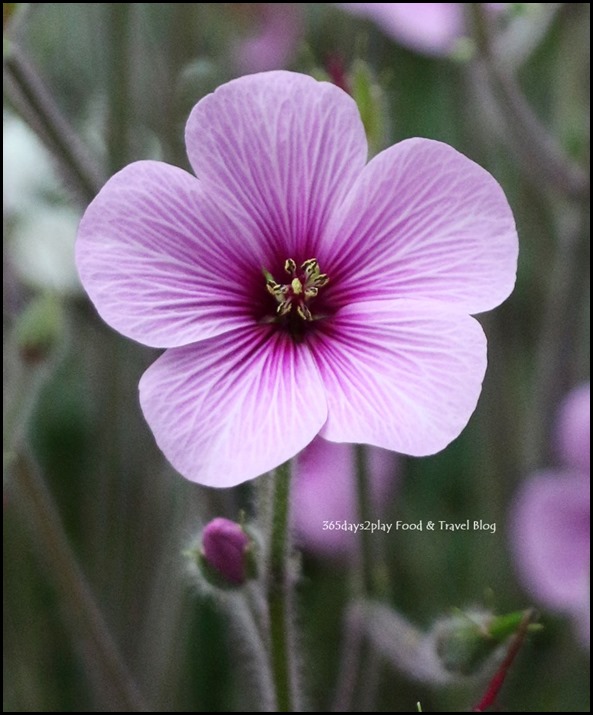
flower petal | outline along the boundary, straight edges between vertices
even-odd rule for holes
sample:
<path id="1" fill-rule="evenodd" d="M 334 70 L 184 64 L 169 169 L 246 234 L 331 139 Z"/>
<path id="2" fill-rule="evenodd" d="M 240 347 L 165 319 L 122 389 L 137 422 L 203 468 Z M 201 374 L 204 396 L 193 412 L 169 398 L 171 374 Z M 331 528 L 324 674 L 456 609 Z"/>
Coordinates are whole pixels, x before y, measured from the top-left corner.
<path id="1" fill-rule="evenodd" d="M 486 366 L 486 340 L 480 325 L 468 316 L 452 313 L 440 305 L 413 301 L 395 301 L 352 305 L 344 309 L 317 334 L 314 349 L 327 393 L 328 419 L 320 434 L 330 441 L 367 443 L 415 456 L 434 454 L 447 446 L 465 427 L 477 403 Z"/>
<path id="2" fill-rule="evenodd" d="M 588 601 L 588 592 L 590 525 L 590 481 L 586 476 L 567 473 L 544 472 L 534 476 L 523 484 L 514 505 L 511 521 L 511 543 L 524 584 L 541 602 L 553 608 L 572 612 L 579 617 Z"/>
<path id="3" fill-rule="evenodd" d="M 277 69 L 288 65 L 295 54 L 303 29 L 303 8 L 297 4 L 289 4 L 263 3 L 248 6 L 258 25 L 258 31 L 250 37 L 243 38 L 236 43 L 233 54 L 236 66 L 244 73 L 260 72 Z"/>
<path id="4" fill-rule="evenodd" d="M 291 339 L 269 327 L 255 326 L 222 335 L 194 345 L 168 350 L 146 371 L 140 382 L 140 400 L 143 411 L 159 446 L 173 466 L 186 478 L 207 486 L 230 487 L 256 477 L 276 467 L 292 457 L 309 443 L 319 431 L 326 418 L 327 408 L 319 373 L 306 344 L 296 345 Z"/>
<path id="5" fill-rule="evenodd" d="M 328 230 L 327 238 L 336 257 L 331 276 L 336 300 L 342 304 L 356 300 L 411 298 L 441 301 L 475 314 L 495 307 L 509 295 L 515 283 L 518 241 L 512 213 L 501 187 L 489 173 L 446 144 L 426 139 L 411 139 L 399 143 L 375 157 L 365 169 Z"/>
<path id="6" fill-rule="evenodd" d="M 245 286 L 232 275 L 227 278 L 229 265 L 235 267 L 247 261 L 240 230 L 205 197 L 199 181 L 185 171 L 161 162 L 143 161 L 129 165 L 110 179 L 87 209 L 80 225 L 76 247 L 77 267 L 84 286 L 103 319 L 121 333 L 142 343 L 157 347 L 179 346 L 215 335 L 247 323 L 250 309 Z"/>
<path id="7" fill-rule="evenodd" d="M 337 522 L 351 524 L 359 522 L 357 503 L 355 449 L 354 445 L 332 443 L 318 437 L 296 458 L 295 466 L 292 515 L 298 543 L 316 552 L 333 557 L 344 556 L 353 552 L 361 535 L 343 528 L 334 528 Z M 383 515 L 386 500 L 397 478 L 397 455 L 389 451 L 371 447 L 366 450 L 367 464 L 367 473 L 374 511 L 377 518 Z"/>
<path id="8" fill-rule="evenodd" d="M 356 104 L 346 93 L 333 85 L 291 72 L 276 71 L 242 77 L 223 85 L 196 105 L 187 123 L 186 140 L 188 155 L 198 177 L 228 206 L 239 207 L 250 216 L 270 254 L 270 258 L 293 258 L 298 262 L 314 257 L 321 230 L 333 208 L 339 204 L 366 163 L 367 147 L 364 130 Z"/>
<path id="9" fill-rule="evenodd" d="M 463 34 L 464 22 L 462 5 L 458 3 L 341 3 L 337 5 L 346 11 L 373 19 L 381 29 L 392 37 L 413 49 L 435 55 L 445 53 L 452 49 L 456 40 Z"/>

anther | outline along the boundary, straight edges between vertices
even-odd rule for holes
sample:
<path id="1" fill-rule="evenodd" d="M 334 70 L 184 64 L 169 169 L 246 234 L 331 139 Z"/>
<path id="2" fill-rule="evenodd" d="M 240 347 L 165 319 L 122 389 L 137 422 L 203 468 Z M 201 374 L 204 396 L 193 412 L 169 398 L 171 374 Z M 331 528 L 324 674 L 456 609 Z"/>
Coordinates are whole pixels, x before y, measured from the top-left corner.
<path id="1" fill-rule="evenodd" d="M 296 269 L 296 264 L 294 260 L 289 258 L 285 261 L 285 265 L 284 266 L 285 270 L 288 274 L 292 275 L 295 273 Z"/>

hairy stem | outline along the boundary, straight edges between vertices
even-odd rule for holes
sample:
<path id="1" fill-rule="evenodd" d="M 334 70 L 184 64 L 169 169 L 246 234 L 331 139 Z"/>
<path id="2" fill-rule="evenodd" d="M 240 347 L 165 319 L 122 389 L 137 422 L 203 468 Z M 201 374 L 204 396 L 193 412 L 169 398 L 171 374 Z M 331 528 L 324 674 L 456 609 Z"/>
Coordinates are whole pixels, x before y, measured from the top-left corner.
<path id="1" fill-rule="evenodd" d="M 261 616 L 256 594 L 251 595 L 247 592 L 229 600 L 228 606 L 229 616 L 237 621 L 237 630 L 244 640 L 246 652 L 249 656 L 246 666 L 246 675 L 253 687 L 257 700 L 258 710 L 262 712 L 276 712 L 275 704 L 275 689 L 267 655 L 268 651 L 268 644 L 266 628 L 262 628 Z"/>
<path id="2" fill-rule="evenodd" d="M 275 687 L 277 712 L 293 712 L 295 707 L 295 675 L 292 661 L 291 624 L 290 611 L 291 605 L 289 575 L 287 566 L 290 550 L 289 528 L 290 464 L 286 463 L 277 470 L 274 478 L 269 560 L 268 569 L 267 594 L 270 628 L 270 642 L 272 673 Z"/>

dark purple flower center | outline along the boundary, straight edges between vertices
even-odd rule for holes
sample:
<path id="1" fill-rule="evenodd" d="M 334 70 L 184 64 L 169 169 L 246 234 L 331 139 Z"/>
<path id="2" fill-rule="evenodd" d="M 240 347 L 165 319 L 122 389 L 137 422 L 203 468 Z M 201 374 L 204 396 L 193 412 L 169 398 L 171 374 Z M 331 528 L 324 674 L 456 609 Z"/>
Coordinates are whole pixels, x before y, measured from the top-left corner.
<path id="1" fill-rule="evenodd" d="M 267 291 L 276 299 L 277 303 L 275 319 L 280 320 L 286 317 L 292 324 L 295 319 L 310 322 L 318 318 L 312 310 L 312 304 L 317 297 L 321 288 L 327 285 L 329 278 L 326 274 L 321 273 L 317 259 L 313 258 L 306 260 L 299 268 L 293 258 L 285 260 L 284 269 L 290 278 L 288 283 L 278 283 L 268 271 L 264 270 Z"/>

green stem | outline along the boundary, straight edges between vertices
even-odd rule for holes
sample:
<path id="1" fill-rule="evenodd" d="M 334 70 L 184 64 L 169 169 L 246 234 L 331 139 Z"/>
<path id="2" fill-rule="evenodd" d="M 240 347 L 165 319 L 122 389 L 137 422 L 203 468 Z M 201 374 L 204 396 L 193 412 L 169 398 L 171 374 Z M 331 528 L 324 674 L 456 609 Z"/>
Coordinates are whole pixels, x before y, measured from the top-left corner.
<path id="1" fill-rule="evenodd" d="M 361 669 L 361 664 L 363 645 L 363 634 L 360 613 L 360 609 L 356 603 L 347 605 L 345 614 L 339 666 L 335 697 L 332 705 L 331 712 L 351 712 L 357 690 L 358 676 Z"/>
<path id="2" fill-rule="evenodd" d="M 388 592 L 385 563 L 382 557 L 382 550 L 374 545 L 380 538 L 379 534 L 374 536 L 370 530 L 365 529 L 360 531 L 360 584 L 362 595 L 379 600 L 387 598 Z M 374 517 L 372 506 L 371 491 L 368 476 L 367 448 L 363 445 L 356 445 L 356 477 L 357 483 L 358 517 L 360 522 L 372 521 Z"/>
<path id="3" fill-rule="evenodd" d="M 557 226 L 557 243 L 550 273 L 550 278 L 537 349 L 534 383 L 524 442 L 524 467 L 526 472 L 550 461 L 553 456 L 553 442 L 549 439 L 555 416 L 554 406 L 558 405 L 564 392 L 572 385 L 578 371 L 574 364 L 577 350 L 578 327 L 582 317 L 579 309 L 586 294 L 590 265 L 585 238 L 587 219 L 572 205 L 558 211 Z"/>
<path id="4" fill-rule="evenodd" d="M 4 412 L 3 427 L 3 447 L 5 466 L 16 456 L 16 452 L 20 444 L 39 389 L 48 370 L 30 367 L 19 360 L 14 367 L 14 372 L 11 376 L 11 393 L 8 397 L 8 403 Z"/>
<path id="5" fill-rule="evenodd" d="M 356 694 L 362 694 L 359 705 L 362 711 L 370 711 L 378 689 L 380 662 L 379 655 L 362 633 L 358 610 L 350 606 L 345 620 L 344 639 L 336 689 L 337 693 L 333 708 L 334 712 L 351 710 Z M 385 566 L 380 549 L 375 548 L 372 540 L 378 538 L 369 530 L 363 529 L 360 533 L 360 548 L 358 556 L 358 573 L 356 577 L 355 589 L 359 598 L 382 600 L 387 598 L 387 579 L 385 573 Z M 358 518 L 361 523 L 373 520 L 371 491 L 368 476 L 367 448 L 363 445 L 355 445 L 356 481 L 358 508 Z"/>
<path id="6" fill-rule="evenodd" d="M 355 449 L 356 455 L 356 476 L 358 507 L 358 519 L 363 523 L 372 519 L 371 506 L 367 471 L 366 450 L 363 445 L 356 445 Z M 360 586 L 363 594 L 369 596 L 373 593 L 374 588 L 372 536 L 370 530 L 360 530 L 360 570 L 361 582 Z"/>
<path id="7" fill-rule="evenodd" d="M 4 60 L 4 92 L 15 109 L 46 145 L 55 157 L 67 179 L 85 202 L 92 200 L 101 187 L 103 179 L 91 155 L 57 105 L 34 66 L 26 58 L 17 46 L 12 46 Z"/>
<path id="8" fill-rule="evenodd" d="M 107 15 L 107 38 L 111 51 L 107 53 L 108 65 L 109 117 L 108 135 L 107 137 L 110 173 L 114 173 L 127 163 L 129 144 L 130 69 L 131 65 L 130 48 L 131 13 L 132 3 L 107 3 L 106 7 Z"/>
<path id="9" fill-rule="evenodd" d="M 244 594 L 239 594 L 237 598 L 229 601 L 229 613 L 232 618 L 236 618 L 241 626 L 239 630 L 245 635 L 245 648 L 250 658 L 247 670 L 247 674 L 257 697 L 258 710 L 262 712 L 276 712 L 276 698 L 273 677 L 268 656 L 268 634 L 265 624 L 265 602 L 263 612 L 259 601 L 262 594 L 256 588 L 250 589 L 248 584 Z"/>
<path id="10" fill-rule="evenodd" d="M 102 696 L 108 698 L 118 712 L 149 712 L 140 695 L 136 685 L 132 679 L 114 642 L 69 543 L 61 520 L 51 494 L 38 468 L 28 456 L 20 452 L 15 462 L 15 485 L 23 500 L 27 516 L 31 520 L 37 539 L 37 544 L 42 561 L 46 565 L 67 612 L 69 622 L 84 641 L 83 653 L 87 655 L 87 667 L 92 681 L 100 690 Z"/>
<path id="11" fill-rule="evenodd" d="M 294 712 L 294 672 L 291 661 L 292 651 L 290 633 L 291 628 L 290 617 L 290 589 L 287 565 L 290 543 L 289 532 L 290 465 L 287 463 L 278 468 L 274 477 L 267 592 L 270 626 L 271 663 L 276 697 L 277 712 Z"/>

